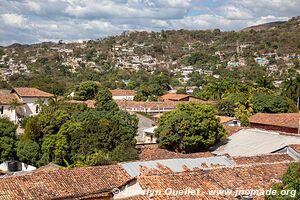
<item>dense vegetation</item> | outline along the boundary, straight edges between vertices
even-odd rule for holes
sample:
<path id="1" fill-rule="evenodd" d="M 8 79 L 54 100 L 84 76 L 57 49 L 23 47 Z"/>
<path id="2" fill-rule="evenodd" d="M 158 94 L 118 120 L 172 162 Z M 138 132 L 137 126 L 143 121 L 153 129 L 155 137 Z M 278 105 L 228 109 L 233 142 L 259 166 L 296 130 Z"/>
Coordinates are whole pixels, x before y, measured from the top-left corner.
<path id="1" fill-rule="evenodd" d="M 126 112 L 120 110 L 113 100 L 111 94 L 107 88 L 99 86 L 95 97 L 96 101 L 96 109 L 87 108 L 84 104 L 79 104 L 57 101 L 59 100 L 51 100 L 48 105 L 42 105 L 42 110 L 37 116 L 31 117 L 26 120 L 25 132 L 18 142 L 15 135 L 15 126 L 10 122 L 4 120 L 0 121 L 0 125 L 4 128 L 1 140 L 1 159 L 6 160 L 15 155 L 20 161 L 37 166 L 42 166 L 52 162 L 64 166 L 100 165 L 135 159 L 137 158 L 137 153 L 135 149 L 135 137 L 138 121 L 136 117 Z"/>
<path id="2" fill-rule="evenodd" d="M 179 152 L 189 153 L 203 150 L 207 150 L 209 147 L 225 138 L 227 133 L 217 117 L 216 116 L 216 111 L 211 105 L 207 105 L 196 103 L 189 103 L 185 104 L 179 104 L 176 109 L 170 112 L 163 114 L 159 120 L 159 125 L 157 129 L 155 129 L 155 134 L 157 137 L 159 146 L 166 149 Z"/>
<path id="3" fill-rule="evenodd" d="M 268 195 L 264 198 L 267 200 L 279 200 L 300 199 L 300 168 L 299 163 L 291 163 L 289 167 L 287 172 L 284 175 L 282 179 L 282 183 L 278 183 L 273 185 L 272 189 L 276 191 L 276 195 Z"/>

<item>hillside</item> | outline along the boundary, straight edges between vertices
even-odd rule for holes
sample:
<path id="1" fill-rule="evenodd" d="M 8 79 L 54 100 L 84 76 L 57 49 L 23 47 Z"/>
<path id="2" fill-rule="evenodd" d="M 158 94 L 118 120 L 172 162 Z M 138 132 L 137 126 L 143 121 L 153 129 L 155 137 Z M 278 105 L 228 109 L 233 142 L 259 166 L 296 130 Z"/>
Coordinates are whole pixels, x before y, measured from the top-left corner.
<path id="1" fill-rule="evenodd" d="M 273 22 L 262 24 L 257 25 L 248 27 L 241 30 L 241 32 L 246 32 L 252 30 L 259 31 L 264 30 L 268 30 L 279 26 L 286 23 L 288 21 L 275 21 L 277 22 Z"/>
<path id="2" fill-rule="evenodd" d="M 119 88 L 138 89 L 146 83 L 158 82 L 149 78 L 158 74 L 163 71 L 166 76 L 164 82 L 173 86 L 194 86 L 199 87 L 208 82 L 206 76 L 213 76 L 224 79 L 256 81 L 264 75 L 278 81 L 283 80 L 300 69 L 300 34 L 299 17 L 295 17 L 286 22 L 275 22 L 257 26 L 255 31 L 248 31 L 251 27 L 246 28 L 239 32 L 231 31 L 224 32 L 218 29 L 212 30 L 163 30 L 159 32 L 134 31 L 90 41 L 65 43 L 61 41 L 27 45 L 14 44 L 0 49 L 0 74 L 3 80 L 0 84 L 1 88 L 13 87 L 36 87 L 48 92 L 55 92 L 59 95 L 63 95 L 75 85 L 84 80 L 93 80 L 102 82 L 111 89 Z M 183 68 L 191 65 L 199 74 L 187 75 L 182 74 Z M 260 65 L 255 61 L 260 58 Z"/>

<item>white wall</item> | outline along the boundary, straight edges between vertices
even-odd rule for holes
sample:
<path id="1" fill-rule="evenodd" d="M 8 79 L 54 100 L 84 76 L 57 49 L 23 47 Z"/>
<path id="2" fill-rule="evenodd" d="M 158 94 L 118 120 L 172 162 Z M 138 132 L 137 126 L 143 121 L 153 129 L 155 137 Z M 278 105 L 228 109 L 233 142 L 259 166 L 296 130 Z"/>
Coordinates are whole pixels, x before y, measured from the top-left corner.
<path id="1" fill-rule="evenodd" d="M 10 121 L 14 122 L 15 124 L 16 122 L 16 114 L 15 110 L 11 110 L 10 107 L 10 105 L 4 105 L 0 105 L 1 108 L 3 106 L 3 114 L 0 113 L 1 118 L 2 117 L 6 117 L 10 119 Z"/>
<path id="2" fill-rule="evenodd" d="M 37 115 L 38 113 L 36 111 L 37 101 L 42 100 L 46 105 L 48 102 L 48 98 L 44 98 L 28 97 L 24 97 L 20 99 L 25 103 L 22 107 L 17 110 L 20 111 L 20 114 L 26 117 L 28 116 Z"/>
<path id="3" fill-rule="evenodd" d="M 28 171 L 26 172 L 36 170 L 36 167 L 30 165 L 24 164 L 26 163 L 21 163 L 22 171 Z M 7 172 L 8 170 L 8 161 L 6 161 L 0 164 L 0 170 L 4 172 Z"/>
<path id="4" fill-rule="evenodd" d="M 112 98 L 115 100 L 128 100 L 133 101 L 134 97 L 135 96 L 113 96 Z"/>
<path id="5" fill-rule="evenodd" d="M 154 135 L 154 134 L 144 132 L 143 135 L 143 143 L 148 144 L 150 144 L 157 143 L 157 139 Z M 152 135 L 152 140 L 151 138 Z"/>

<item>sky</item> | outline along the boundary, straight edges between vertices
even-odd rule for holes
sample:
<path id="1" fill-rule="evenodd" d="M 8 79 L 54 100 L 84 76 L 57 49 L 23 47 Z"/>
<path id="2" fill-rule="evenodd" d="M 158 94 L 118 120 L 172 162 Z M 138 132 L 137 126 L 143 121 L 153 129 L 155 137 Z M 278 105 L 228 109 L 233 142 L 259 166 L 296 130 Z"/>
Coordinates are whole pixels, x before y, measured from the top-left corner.
<path id="1" fill-rule="evenodd" d="M 35 0 L 0 0 L 0 45 L 5 46 L 15 43 L 29 44 L 47 41 L 73 41 L 95 39 L 107 36 L 120 34 L 124 31 L 156 31 L 174 29 L 202 30 L 219 28 L 224 31 L 239 30 L 248 26 L 275 21 L 282 21 L 287 20 L 292 17 L 300 15 L 300 0 Z"/>

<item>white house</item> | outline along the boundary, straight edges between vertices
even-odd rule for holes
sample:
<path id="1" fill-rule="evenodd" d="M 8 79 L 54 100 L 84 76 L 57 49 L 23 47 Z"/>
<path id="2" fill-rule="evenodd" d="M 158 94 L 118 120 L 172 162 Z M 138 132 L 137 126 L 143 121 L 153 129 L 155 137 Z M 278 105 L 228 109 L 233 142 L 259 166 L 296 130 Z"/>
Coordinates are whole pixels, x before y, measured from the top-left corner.
<path id="1" fill-rule="evenodd" d="M 3 174 L 4 171 L 4 173 L 9 172 L 30 172 L 37 169 L 36 168 L 36 167 L 30 165 L 17 161 L 6 161 L 0 164 L 0 170 Z"/>
<path id="2" fill-rule="evenodd" d="M 149 144 L 156 143 L 157 141 L 157 139 L 154 134 L 154 130 L 158 127 L 156 126 L 143 130 L 143 143 L 145 144 Z"/>
<path id="3" fill-rule="evenodd" d="M 128 100 L 133 101 L 135 94 L 136 96 L 136 91 L 132 90 L 128 90 L 114 89 L 116 90 L 111 90 L 112 96 L 113 99 L 116 100 Z"/>
<path id="4" fill-rule="evenodd" d="M 48 103 L 49 98 L 53 97 L 55 95 L 40 90 L 35 88 L 15 88 L 8 92 L 1 92 L 0 95 L 0 116 L 2 117 L 6 117 L 8 118 L 15 123 L 17 123 L 18 119 L 38 114 L 40 110 L 39 106 L 39 102 Z"/>
<path id="5" fill-rule="evenodd" d="M 12 103 L 12 102 L 16 101 L 15 102 L 21 103 L 19 100 L 18 96 L 15 94 L 13 94 L 8 91 L 1 91 L 0 96 L 0 117 L 5 117 L 10 119 L 11 121 L 16 122 L 17 118 L 16 114 L 16 110 L 13 108 Z"/>
<path id="6" fill-rule="evenodd" d="M 24 117 L 30 116 L 38 114 L 40 110 L 39 105 L 39 101 L 43 102 L 43 103 L 47 104 L 49 99 L 50 98 L 54 97 L 54 95 L 40 90 L 35 88 L 27 88 L 23 87 L 25 88 L 15 88 L 10 92 L 17 95 L 19 99 L 24 105 L 18 108 L 16 113 Z"/>

